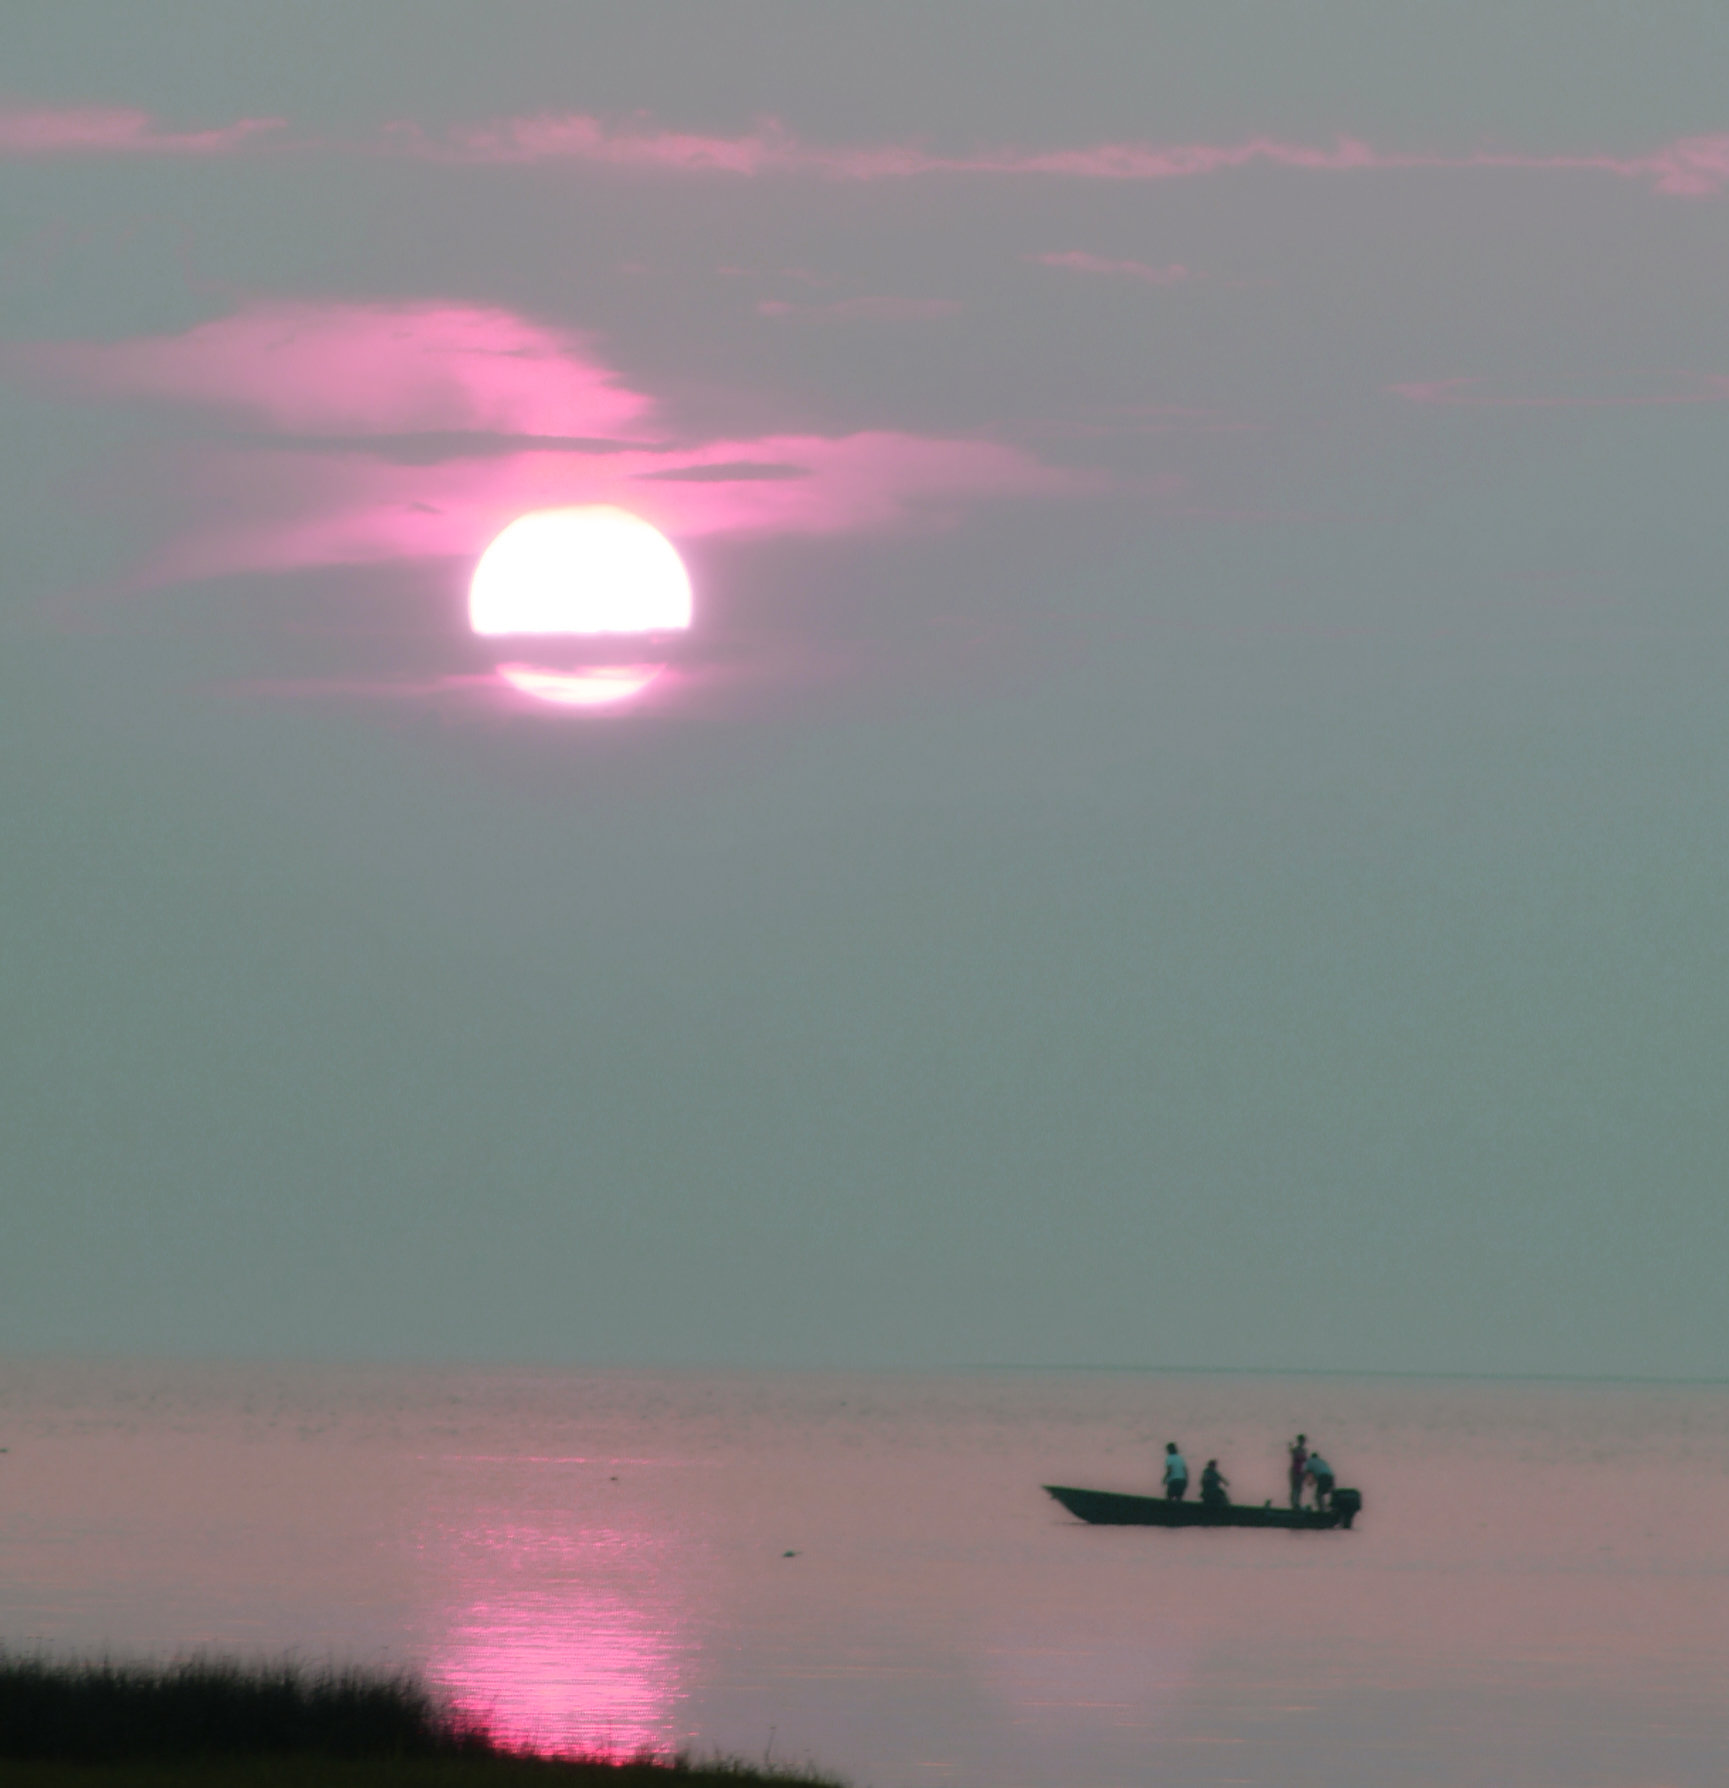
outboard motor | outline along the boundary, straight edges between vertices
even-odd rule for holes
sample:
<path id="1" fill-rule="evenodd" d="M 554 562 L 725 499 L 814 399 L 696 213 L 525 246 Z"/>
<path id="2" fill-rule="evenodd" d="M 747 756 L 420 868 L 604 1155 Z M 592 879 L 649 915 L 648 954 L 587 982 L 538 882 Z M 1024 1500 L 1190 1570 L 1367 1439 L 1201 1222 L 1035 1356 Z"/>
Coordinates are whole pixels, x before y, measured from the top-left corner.
<path id="1" fill-rule="evenodd" d="M 1362 1495 L 1360 1491 L 1352 1488 L 1335 1488 L 1330 1498 L 1330 1506 L 1339 1517 L 1339 1525 L 1346 1529 L 1350 1528 L 1356 1515 L 1362 1508 Z"/>

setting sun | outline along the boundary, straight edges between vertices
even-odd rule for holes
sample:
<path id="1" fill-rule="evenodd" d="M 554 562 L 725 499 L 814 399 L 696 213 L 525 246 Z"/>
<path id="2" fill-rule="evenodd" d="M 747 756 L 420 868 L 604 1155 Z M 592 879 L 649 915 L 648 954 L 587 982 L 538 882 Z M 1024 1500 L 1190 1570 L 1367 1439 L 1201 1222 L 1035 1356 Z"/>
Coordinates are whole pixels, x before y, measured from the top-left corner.
<path id="1" fill-rule="evenodd" d="M 470 623 L 477 636 L 547 640 L 553 662 L 500 662 L 495 668 L 500 681 L 521 695 L 565 709 L 592 709 L 627 702 L 647 688 L 664 667 L 656 662 L 560 664 L 556 642 L 588 638 L 641 637 L 686 631 L 692 620 L 692 593 L 686 569 L 671 542 L 650 524 L 617 507 L 595 505 L 530 512 L 510 524 L 492 541 L 477 564 L 470 586 Z"/>
<path id="2" fill-rule="evenodd" d="M 530 512 L 510 524 L 492 541 L 478 561 L 470 587 L 470 624 L 481 636 L 629 634 L 686 630 L 692 620 L 692 594 L 686 569 L 671 542 L 652 525 L 617 507 L 595 505 Z"/>

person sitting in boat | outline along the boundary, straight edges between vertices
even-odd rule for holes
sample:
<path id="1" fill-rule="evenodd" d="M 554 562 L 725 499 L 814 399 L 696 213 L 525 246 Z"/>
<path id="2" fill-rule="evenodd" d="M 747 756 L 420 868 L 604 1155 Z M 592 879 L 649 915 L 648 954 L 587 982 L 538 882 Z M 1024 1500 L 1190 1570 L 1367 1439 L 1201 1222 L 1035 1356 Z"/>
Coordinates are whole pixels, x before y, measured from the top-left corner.
<path id="1" fill-rule="evenodd" d="M 1167 1500 L 1180 1501 L 1185 1496 L 1188 1484 L 1188 1467 L 1175 1442 L 1167 1443 L 1163 1479 Z"/>
<path id="2" fill-rule="evenodd" d="M 1306 1467 L 1308 1477 L 1315 1487 L 1315 1505 L 1318 1510 L 1326 1508 L 1335 1486 L 1334 1472 L 1326 1460 L 1317 1452 L 1310 1452 L 1307 1458 Z"/>
<path id="3" fill-rule="evenodd" d="M 1219 1471 L 1217 1459 L 1209 1459 L 1201 1477 L 1200 1501 L 1204 1507 L 1221 1508 L 1228 1505 L 1228 1479 Z"/>

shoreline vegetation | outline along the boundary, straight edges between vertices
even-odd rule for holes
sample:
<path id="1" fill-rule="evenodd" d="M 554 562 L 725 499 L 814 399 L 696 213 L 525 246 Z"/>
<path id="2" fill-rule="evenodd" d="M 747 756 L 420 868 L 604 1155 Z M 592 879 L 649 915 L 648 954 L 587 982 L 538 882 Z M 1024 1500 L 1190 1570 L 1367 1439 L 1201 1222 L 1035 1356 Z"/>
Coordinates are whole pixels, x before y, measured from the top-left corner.
<path id="1" fill-rule="evenodd" d="M 197 1657 L 165 1665 L 53 1660 L 0 1652 L 0 1772 L 9 1788 L 372 1788 L 845 1788 L 839 1780 L 813 1769 L 684 1755 L 554 1756 L 506 1745 L 494 1737 L 483 1720 L 462 1713 L 413 1676 L 348 1669 L 309 1670 L 293 1662 L 250 1664 Z"/>

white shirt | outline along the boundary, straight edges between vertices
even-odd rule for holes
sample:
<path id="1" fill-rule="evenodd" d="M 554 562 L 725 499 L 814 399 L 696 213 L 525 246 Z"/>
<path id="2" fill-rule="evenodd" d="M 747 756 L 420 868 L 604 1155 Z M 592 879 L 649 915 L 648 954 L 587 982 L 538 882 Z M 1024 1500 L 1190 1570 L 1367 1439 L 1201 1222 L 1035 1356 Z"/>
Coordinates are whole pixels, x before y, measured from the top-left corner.
<path id="1" fill-rule="evenodd" d="M 1332 1476 L 1333 1472 L 1331 1467 L 1319 1453 L 1311 1453 L 1308 1457 L 1306 1468 L 1309 1473 L 1316 1476 Z"/>
<path id="2" fill-rule="evenodd" d="M 1187 1481 L 1188 1469 L 1185 1461 L 1179 1453 L 1168 1453 L 1165 1458 L 1165 1479 L 1166 1483 L 1178 1480 Z"/>

